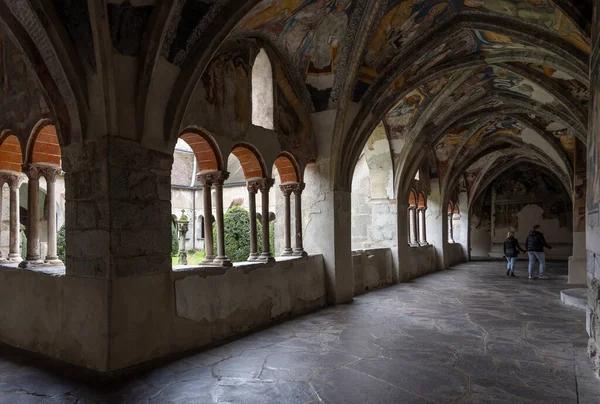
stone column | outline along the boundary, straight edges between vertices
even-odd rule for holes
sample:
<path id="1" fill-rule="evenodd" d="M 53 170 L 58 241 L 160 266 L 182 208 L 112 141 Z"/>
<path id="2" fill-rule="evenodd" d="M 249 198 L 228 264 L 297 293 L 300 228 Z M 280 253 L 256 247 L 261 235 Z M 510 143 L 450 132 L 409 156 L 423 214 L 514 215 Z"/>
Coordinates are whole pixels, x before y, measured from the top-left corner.
<path id="1" fill-rule="evenodd" d="M 256 181 L 252 181 L 247 184 L 249 199 L 250 227 L 250 254 L 248 258 L 249 262 L 256 261 L 259 256 L 257 242 L 257 227 L 256 204 L 256 195 L 258 191 L 259 187 L 259 183 Z"/>
<path id="2" fill-rule="evenodd" d="M 214 254 L 214 250 L 212 226 L 212 202 L 211 189 L 213 182 L 214 175 L 211 173 L 201 173 L 196 177 L 203 186 L 203 201 L 205 240 L 204 238 L 205 250 L 205 258 L 199 263 L 202 265 L 207 265 L 212 264 L 215 257 Z"/>
<path id="3" fill-rule="evenodd" d="M 452 223 L 453 218 L 453 214 L 454 213 L 450 212 L 448 214 L 448 242 L 453 243 L 454 243 L 453 232 L 453 221 Z"/>
<path id="4" fill-rule="evenodd" d="M 52 265 L 64 265 L 57 255 L 57 234 L 56 211 L 56 178 L 61 174 L 61 167 L 47 167 L 42 170 L 42 174 L 46 180 L 47 184 L 48 215 L 48 244 L 47 255 L 45 258 L 45 263 Z"/>
<path id="5" fill-rule="evenodd" d="M 280 188 L 283 194 L 284 198 L 284 249 L 282 253 L 283 256 L 289 256 L 293 255 L 293 250 L 291 247 L 291 204 L 290 197 L 293 190 L 296 186 L 296 184 L 286 184 L 284 185 L 280 185 Z"/>
<path id="6" fill-rule="evenodd" d="M 410 235 L 410 244 L 413 246 L 418 246 L 418 227 L 417 214 L 417 210 L 415 206 L 410 206 L 409 208 L 410 230 L 411 228 Z"/>
<path id="7" fill-rule="evenodd" d="M 295 202 L 295 246 L 293 250 L 293 256 L 302 256 L 304 257 L 308 255 L 304 249 L 303 244 L 302 212 L 302 193 L 305 188 L 305 183 L 297 183 L 292 190 L 294 194 Z"/>
<path id="8" fill-rule="evenodd" d="M 20 187 L 24 180 L 24 175 L 14 173 L 8 181 L 10 192 L 10 203 L 9 210 L 10 208 L 9 231 L 9 249 L 8 262 L 21 262 L 22 260 L 20 248 L 20 212 L 19 191 Z"/>
<path id="9" fill-rule="evenodd" d="M 223 171 L 215 173 L 213 182 L 215 189 L 215 211 L 217 230 L 217 257 L 213 260 L 213 264 L 218 266 L 229 267 L 233 265 L 227 257 L 225 253 L 225 238 L 224 223 L 223 200 L 223 183 L 229 176 L 229 172 Z"/>
<path id="10" fill-rule="evenodd" d="M 40 256 L 39 241 L 39 180 L 42 174 L 42 169 L 37 166 L 31 166 L 27 168 L 26 172 L 28 179 L 28 207 L 27 234 L 27 248 L 26 259 L 19 264 L 19 267 L 26 268 L 43 264 Z"/>
<path id="11" fill-rule="evenodd" d="M 420 233 L 420 237 L 419 244 L 422 245 L 428 245 L 426 231 L 426 207 L 422 207 L 418 208 L 418 213 Z"/>
<path id="12" fill-rule="evenodd" d="M 262 200 L 262 251 L 260 256 L 258 259 L 262 262 L 273 262 L 274 258 L 271 253 L 270 249 L 269 234 L 269 192 L 274 183 L 274 180 L 270 178 L 262 178 L 259 183 L 259 188 L 261 192 Z"/>
<path id="13" fill-rule="evenodd" d="M 2 239 L 2 227 L 3 207 L 3 187 L 6 182 L 6 180 L 0 177 L 0 243 Z M 8 261 L 0 249 L 0 262 L 6 262 Z"/>

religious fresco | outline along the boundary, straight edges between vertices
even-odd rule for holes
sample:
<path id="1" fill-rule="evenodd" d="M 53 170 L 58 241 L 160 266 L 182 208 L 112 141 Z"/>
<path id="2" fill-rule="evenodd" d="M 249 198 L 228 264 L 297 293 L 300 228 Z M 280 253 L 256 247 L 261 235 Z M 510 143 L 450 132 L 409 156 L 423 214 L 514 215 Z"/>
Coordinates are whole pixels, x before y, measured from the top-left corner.
<path id="1" fill-rule="evenodd" d="M 572 209 L 564 202 L 570 200 L 570 196 L 566 194 L 559 181 L 547 174 L 529 165 L 525 165 L 517 167 L 507 174 L 500 176 L 494 185 L 495 197 L 495 226 L 503 228 L 518 228 L 518 213 L 526 206 L 532 204 L 538 205 L 543 209 L 542 218 L 546 220 L 558 219 L 560 227 L 570 227 L 567 212 Z"/>
<path id="2" fill-rule="evenodd" d="M 316 110 L 321 111 L 327 109 L 334 80 L 335 65 L 350 19 L 353 7 L 352 0 L 313 0 L 309 1 L 295 0 L 262 0 L 238 25 L 238 30 L 257 30 L 276 38 L 282 42 L 305 79 Z"/>
<path id="3" fill-rule="evenodd" d="M 50 112 L 36 78 L 19 49 L 13 43 L 0 26 L 0 111 L 2 130 L 9 129 L 22 138 L 28 138 L 35 124 L 43 117 L 50 118 Z"/>
<path id="4" fill-rule="evenodd" d="M 590 94 L 589 88 L 585 85 L 572 77 L 566 73 L 557 70 L 551 67 L 531 63 L 527 65 L 538 72 L 542 73 L 547 77 L 551 79 L 560 86 L 585 108 L 587 108 L 589 104 Z"/>
<path id="5" fill-rule="evenodd" d="M 590 52 L 590 43 L 577 25 L 550 0 L 463 0 L 466 7 L 522 19 L 528 22 L 540 25 L 555 32 L 559 36 L 581 50 L 589 54 Z"/>
<path id="6" fill-rule="evenodd" d="M 571 132 L 565 124 L 534 114 L 527 114 L 528 117 L 536 121 L 540 127 L 560 142 L 560 144 L 569 157 L 572 162 L 575 157 L 575 148 L 577 139 Z"/>

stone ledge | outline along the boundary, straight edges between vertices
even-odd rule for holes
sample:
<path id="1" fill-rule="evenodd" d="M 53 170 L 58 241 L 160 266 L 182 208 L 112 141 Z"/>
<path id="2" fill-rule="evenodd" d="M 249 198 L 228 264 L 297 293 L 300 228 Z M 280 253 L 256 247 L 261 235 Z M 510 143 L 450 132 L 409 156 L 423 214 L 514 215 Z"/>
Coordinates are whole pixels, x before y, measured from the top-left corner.
<path id="1" fill-rule="evenodd" d="M 43 265 L 26 268 L 18 268 L 19 263 L 2 263 L 0 266 L 0 270 L 15 270 L 15 272 L 20 272 L 24 271 L 36 273 L 53 276 L 62 276 L 66 275 L 66 270 L 65 266 L 57 266 Z"/>
<path id="2" fill-rule="evenodd" d="M 588 289 L 583 287 L 579 288 L 566 289 L 560 292 L 560 296 L 561 300 L 565 305 L 573 307 L 582 310 L 586 310 L 587 305 L 587 301 Z"/>

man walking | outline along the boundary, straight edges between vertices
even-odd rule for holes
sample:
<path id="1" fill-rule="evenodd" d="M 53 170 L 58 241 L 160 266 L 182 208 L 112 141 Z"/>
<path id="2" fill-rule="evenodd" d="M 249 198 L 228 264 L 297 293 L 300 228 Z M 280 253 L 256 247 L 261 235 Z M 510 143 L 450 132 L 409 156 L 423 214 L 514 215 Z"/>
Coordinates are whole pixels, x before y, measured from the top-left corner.
<path id="1" fill-rule="evenodd" d="M 529 265 L 528 267 L 529 279 L 533 279 L 533 268 L 536 261 L 539 261 L 539 279 L 550 279 L 544 274 L 545 268 L 545 257 L 544 248 L 553 249 L 546 241 L 540 225 L 535 225 L 526 240 L 526 248 L 529 258 Z"/>

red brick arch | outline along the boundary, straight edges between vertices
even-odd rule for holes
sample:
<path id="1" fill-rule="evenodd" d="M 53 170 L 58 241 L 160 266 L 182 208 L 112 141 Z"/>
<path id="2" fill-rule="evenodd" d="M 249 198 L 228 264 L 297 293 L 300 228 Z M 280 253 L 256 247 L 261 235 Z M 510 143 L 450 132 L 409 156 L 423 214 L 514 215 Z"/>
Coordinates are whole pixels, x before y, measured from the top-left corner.
<path id="1" fill-rule="evenodd" d="M 198 167 L 198 172 L 217 171 L 223 170 L 223 160 L 218 145 L 212 136 L 200 130 L 192 129 L 194 130 L 187 130 L 179 137 L 189 145 L 195 155 Z"/>
<path id="2" fill-rule="evenodd" d="M 231 152 L 239 161 L 246 180 L 261 178 L 266 178 L 267 174 L 262 156 L 260 154 L 251 144 L 241 143 L 234 146 Z"/>
<path id="3" fill-rule="evenodd" d="M 27 146 L 27 162 L 31 164 L 40 163 L 56 165 L 61 166 L 61 148 L 57 134 L 56 126 L 45 119 L 38 124 L 32 133 Z"/>
<path id="4" fill-rule="evenodd" d="M 300 182 L 299 169 L 295 159 L 290 153 L 282 152 L 275 161 L 274 164 L 280 177 L 281 184 L 290 183 L 296 183 Z"/>
<path id="5" fill-rule="evenodd" d="M 0 139 L 0 170 L 8 170 L 18 172 L 22 172 L 23 156 L 21 145 L 17 137 L 10 132 L 6 132 Z"/>
<path id="6" fill-rule="evenodd" d="M 417 206 L 421 208 L 425 208 L 427 205 L 427 200 L 423 192 L 420 192 L 418 196 L 418 204 Z"/>
<path id="7" fill-rule="evenodd" d="M 413 190 L 411 190 L 409 194 L 408 202 L 410 207 L 416 207 L 418 202 L 417 196 L 415 191 Z"/>

